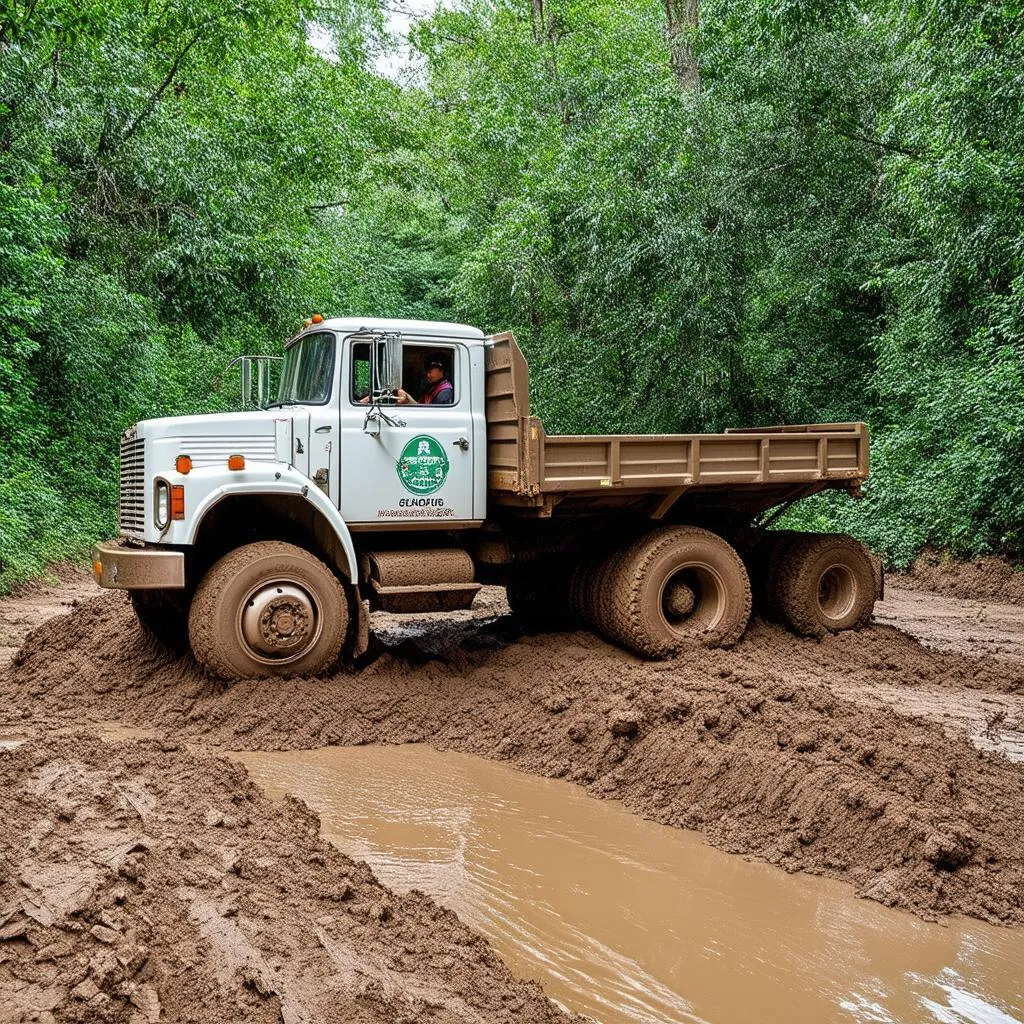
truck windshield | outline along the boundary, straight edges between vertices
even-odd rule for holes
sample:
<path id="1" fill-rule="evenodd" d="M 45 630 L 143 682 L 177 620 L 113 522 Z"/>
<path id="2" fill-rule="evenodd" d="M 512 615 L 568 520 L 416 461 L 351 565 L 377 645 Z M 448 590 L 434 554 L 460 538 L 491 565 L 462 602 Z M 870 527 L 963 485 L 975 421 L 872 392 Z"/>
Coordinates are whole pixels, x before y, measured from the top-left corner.
<path id="1" fill-rule="evenodd" d="M 282 367 L 279 392 L 277 404 L 324 404 L 330 399 L 334 363 L 335 339 L 333 334 L 325 333 L 307 336 L 286 350 Z"/>

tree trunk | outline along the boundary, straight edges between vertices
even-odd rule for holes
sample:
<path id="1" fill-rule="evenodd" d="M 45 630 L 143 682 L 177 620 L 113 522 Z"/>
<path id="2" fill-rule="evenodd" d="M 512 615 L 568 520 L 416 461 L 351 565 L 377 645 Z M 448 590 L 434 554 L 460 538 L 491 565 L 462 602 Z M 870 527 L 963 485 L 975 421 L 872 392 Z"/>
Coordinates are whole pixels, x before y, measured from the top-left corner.
<path id="1" fill-rule="evenodd" d="M 539 43 L 543 40 L 546 33 L 546 29 L 544 5 L 544 0 L 530 0 L 531 6 L 531 20 L 533 37 L 535 42 Z"/>
<path id="2" fill-rule="evenodd" d="M 685 88 L 695 93 L 699 92 L 700 84 L 700 72 L 693 50 L 693 37 L 698 24 L 699 11 L 698 6 L 699 0 L 665 0 L 666 22 L 671 68 L 676 77 Z"/>

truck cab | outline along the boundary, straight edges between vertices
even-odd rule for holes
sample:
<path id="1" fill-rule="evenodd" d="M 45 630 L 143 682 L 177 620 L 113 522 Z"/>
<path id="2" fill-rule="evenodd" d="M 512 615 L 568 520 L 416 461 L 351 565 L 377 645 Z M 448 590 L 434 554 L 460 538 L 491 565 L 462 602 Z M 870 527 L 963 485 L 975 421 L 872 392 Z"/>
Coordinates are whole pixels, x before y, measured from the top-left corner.
<path id="1" fill-rule="evenodd" d="M 485 336 L 478 330 L 464 325 L 398 320 L 358 320 L 344 317 L 312 324 L 286 343 L 278 396 L 264 410 L 143 420 L 124 433 L 121 443 L 120 535 L 130 541 L 173 546 L 194 545 L 207 512 L 231 494 L 257 493 L 273 480 L 273 489 L 316 486 L 350 531 L 405 524 L 425 526 L 432 521 L 447 527 L 478 524 L 486 518 L 486 422 L 483 398 Z M 450 404 L 399 403 L 392 392 L 372 400 L 371 352 L 389 337 L 401 341 L 401 389 L 415 399 L 422 393 L 425 361 L 441 361 L 454 390 Z"/>

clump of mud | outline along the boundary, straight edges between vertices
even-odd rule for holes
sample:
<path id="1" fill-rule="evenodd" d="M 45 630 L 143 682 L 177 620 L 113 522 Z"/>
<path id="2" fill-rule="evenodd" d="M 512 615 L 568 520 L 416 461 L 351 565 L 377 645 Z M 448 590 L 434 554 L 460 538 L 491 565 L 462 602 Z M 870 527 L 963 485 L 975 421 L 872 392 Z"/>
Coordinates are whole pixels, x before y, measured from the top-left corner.
<path id="1" fill-rule="evenodd" d="M 984 600 L 1024 605 L 1024 570 L 997 556 L 980 557 L 967 561 L 954 559 L 946 553 L 925 548 L 907 573 L 893 574 L 888 578 L 897 585 L 926 590 L 946 596 L 970 600 Z"/>
<path id="2" fill-rule="evenodd" d="M 780 628 L 755 622 L 735 650 L 695 650 L 673 662 L 644 663 L 583 632 L 522 636 L 507 616 L 421 626 L 419 638 L 386 619 L 376 624 L 385 642 L 402 641 L 357 673 L 344 672 L 329 678 L 242 682 L 227 686 L 205 678 L 189 658 L 174 659 L 144 639 L 124 601 L 108 595 L 33 633 L 0 683 L 0 712 L 48 725 L 90 718 L 154 727 L 169 739 L 194 738 L 233 749 L 311 748 L 331 744 L 428 742 L 435 746 L 508 761 L 525 771 L 573 780 L 598 796 L 620 799 L 635 812 L 668 825 L 699 829 L 716 846 L 783 866 L 847 880 L 862 895 L 930 917 L 960 912 L 995 922 L 1024 922 L 1024 854 L 1019 841 L 1024 805 L 1024 770 L 945 734 L 937 724 L 845 699 L 842 689 L 874 685 L 1024 691 L 1024 665 L 927 650 L 895 629 L 879 626 L 818 641 L 799 640 Z"/>
<path id="3" fill-rule="evenodd" d="M 0 1020 L 156 1023 L 160 1021 L 302 1023 L 314 1021 L 479 1021 L 535 1024 L 574 1020 L 544 998 L 537 984 L 514 979 L 484 940 L 422 894 L 395 895 L 378 884 L 367 865 L 353 862 L 319 838 L 319 820 L 304 804 L 292 799 L 274 805 L 248 780 L 243 768 L 226 760 L 183 753 L 172 743 L 101 744 L 96 738 L 79 734 L 0 753 Z"/>

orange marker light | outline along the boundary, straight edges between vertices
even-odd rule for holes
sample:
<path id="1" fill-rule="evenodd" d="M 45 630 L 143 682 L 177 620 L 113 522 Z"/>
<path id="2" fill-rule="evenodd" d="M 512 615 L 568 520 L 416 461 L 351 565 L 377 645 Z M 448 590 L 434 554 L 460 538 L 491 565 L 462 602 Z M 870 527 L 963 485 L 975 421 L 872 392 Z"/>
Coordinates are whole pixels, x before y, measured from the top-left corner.
<path id="1" fill-rule="evenodd" d="M 324 318 L 321 314 L 314 314 L 310 319 L 312 324 L 319 324 L 323 322 Z"/>
<path id="2" fill-rule="evenodd" d="M 230 455 L 227 462 L 228 469 L 234 471 L 243 470 L 245 467 L 245 459 L 243 455 L 239 454 Z"/>
<path id="3" fill-rule="evenodd" d="M 186 475 L 192 470 L 192 461 L 190 456 L 186 455 L 178 455 L 175 461 L 175 468 L 179 474 Z"/>
<path id="4" fill-rule="evenodd" d="M 102 563 L 96 560 L 93 564 L 93 571 L 95 579 L 99 582 L 102 577 Z"/>
<path id="5" fill-rule="evenodd" d="M 170 511 L 172 520 L 183 520 L 185 517 L 184 485 L 171 485 Z"/>

